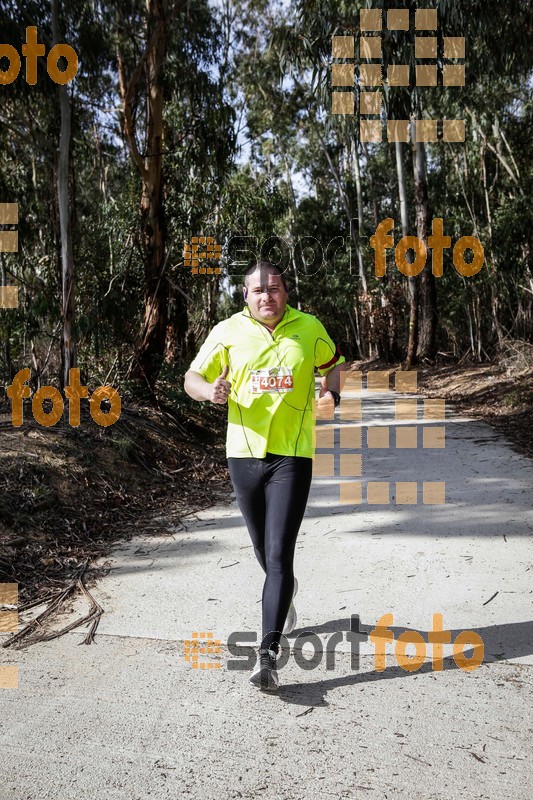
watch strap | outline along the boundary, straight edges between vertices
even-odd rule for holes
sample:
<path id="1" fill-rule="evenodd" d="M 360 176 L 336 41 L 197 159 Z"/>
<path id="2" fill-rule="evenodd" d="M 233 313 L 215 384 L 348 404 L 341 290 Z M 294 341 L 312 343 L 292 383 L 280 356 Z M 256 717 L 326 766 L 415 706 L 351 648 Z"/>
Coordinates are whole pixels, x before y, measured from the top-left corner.
<path id="1" fill-rule="evenodd" d="M 340 403 L 341 397 L 341 395 L 337 392 L 330 389 L 328 390 L 332 395 L 334 399 L 334 407 L 338 407 Z"/>

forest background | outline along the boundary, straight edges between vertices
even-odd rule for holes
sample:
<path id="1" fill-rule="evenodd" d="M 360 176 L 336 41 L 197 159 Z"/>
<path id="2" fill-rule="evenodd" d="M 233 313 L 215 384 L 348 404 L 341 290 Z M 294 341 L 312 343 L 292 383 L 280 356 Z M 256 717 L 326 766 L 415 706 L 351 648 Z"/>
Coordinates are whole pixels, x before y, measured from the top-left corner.
<path id="1" fill-rule="evenodd" d="M 20 78 L 1 87 L 0 200 L 19 203 L 19 253 L 1 255 L 2 283 L 21 286 L 19 309 L 0 312 L 0 368 L 4 382 L 20 368 L 31 366 L 34 383 L 67 378 L 69 367 L 78 365 L 91 386 L 109 382 L 127 392 L 142 388 L 157 393 L 158 380 L 175 386 L 212 324 L 242 307 L 241 285 L 228 244 L 236 237 L 255 237 L 265 253 L 288 270 L 292 305 L 318 315 L 349 358 L 379 357 L 389 361 L 434 362 L 436 358 L 490 360 L 508 341 L 532 342 L 533 286 L 531 251 L 533 177 L 531 167 L 531 7 L 525 0 L 373 4 L 385 8 L 438 8 L 438 37 L 463 35 L 466 40 L 466 85 L 462 87 L 384 88 L 384 106 L 391 118 L 465 118 L 467 135 L 465 143 L 361 143 L 357 116 L 331 115 L 331 36 L 359 33 L 359 10 L 369 4 L 354 2 L 175 2 L 171 1 L 50 3 L 2 3 L 1 40 L 21 50 L 27 24 L 36 24 L 42 43 L 68 42 L 79 54 L 79 71 L 74 81 L 61 88 L 49 78 L 41 58 L 35 86 Z M 421 276 L 409 280 L 395 269 L 392 250 L 386 277 L 377 280 L 369 238 L 386 216 L 396 220 L 396 243 L 405 232 L 427 241 L 433 217 L 441 217 L 452 242 L 467 234 L 477 236 L 485 249 L 485 265 L 478 275 L 465 279 L 453 268 L 451 250 L 445 251 L 443 278 L 431 275 L 431 255 Z M 220 274 L 194 274 L 183 262 L 184 245 L 196 236 L 210 236 L 223 247 Z M 409 31 L 383 31 L 383 62 L 414 64 L 413 25 Z M 289 247 L 279 249 L 271 237 L 280 237 Z"/>
<path id="2" fill-rule="evenodd" d="M 232 267 L 231 241 L 244 236 L 272 245 L 262 253 L 286 265 L 292 306 L 317 315 L 348 359 L 419 367 L 519 360 L 530 374 L 533 363 L 533 278 L 531 260 L 533 175 L 531 154 L 532 100 L 532 8 L 528 0 L 429 0 L 423 3 L 296 0 L 156 0 L 16 2 L 1 0 L 0 40 L 21 52 L 28 25 L 35 25 L 47 51 L 57 42 L 68 42 L 78 53 L 79 69 L 74 81 L 62 87 L 50 79 L 40 57 L 36 86 L 24 80 L 24 60 L 18 79 L 0 87 L 0 202 L 19 203 L 19 251 L 0 254 L 1 283 L 19 286 L 19 308 L 0 310 L 0 380 L 5 387 L 19 370 L 30 366 L 32 390 L 44 384 L 66 385 L 70 367 L 78 366 L 89 389 L 108 383 L 117 388 L 131 417 L 107 432 L 122 453 L 146 466 L 147 457 L 134 433 L 151 419 L 148 411 L 135 415 L 135 402 L 167 415 L 178 432 L 202 436 L 201 427 L 221 423 L 216 410 L 203 408 L 201 415 L 183 391 L 183 374 L 212 325 L 242 308 L 241 271 Z M 417 8 L 437 8 L 439 55 L 444 35 L 466 37 L 466 86 L 444 87 L 439 73 L 438 87 L 383 87 L 384 111 L 392 118 L 465 119 L 465 142 L 364 143 L 359 138 L 359 117 L 331 114 L 331 48 L 334 35 L 358 35 L 361 8 L 409 8 L 411 23 Z M 397 271 L 390 249 L 386 276 L 376 279 L 369 237 L 387 216 L 395 220 L 395 242 L 408 233 L 427 242 L 432 220 L 440 216 L 453 243 L 463 236 L 477 236 L 485 250 L 485 264 L 479 274 L 465 279 L 453 267 L 451 249 L 445 251 L 443 277 L 434 279 L 430 251 L 425 271 L 411 279 Z M 2 470 L 6 490 L 11 469 L 20 476 L 20 494 L 1 501 L 0 508 L 12 531 L 35 523 L 35 506 L 49 511 L 62 493 L 41 463 L 20 471 L 13 450 Z M 221 261 L 205 262 L 221 273 L 194 274 L 184 257 L 185 244 L 205 235 L 221 245 Z M 383 64 L 414 64 L 414 25 L 407 31 L 383 31 Z M 115 512 L 121 491 L 115 485 L 104 498 Z M 79 446 L 83 432 L 69 431 L 63 440 Z M 182 470 L 187 460 L 182 452 L 167 474 Z M 273 236 L 284 240 L 288 247 L 276 248 Z"/>

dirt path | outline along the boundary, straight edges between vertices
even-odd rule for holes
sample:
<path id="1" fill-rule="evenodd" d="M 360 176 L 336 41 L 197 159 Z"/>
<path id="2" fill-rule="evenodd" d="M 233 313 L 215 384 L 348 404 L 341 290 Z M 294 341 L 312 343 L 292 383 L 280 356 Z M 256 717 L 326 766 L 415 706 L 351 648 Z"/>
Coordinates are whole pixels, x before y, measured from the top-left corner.
<path id="1" fill-rule="evenodd" d="M 424 505 L 420 485 L 417 504 L 340 505 L 338 477 L 315 477 L 296 552 L 299 624 L 290 641 L 307 629 L 315 633 L 324 648 L 330 635 L 339 633 L 334 669 L 328 669 L 325 654 L 312 671 L 300 667 L 294 652 L 280 674 L 282 688 L 277 696 L 264 695 L 249 687 L 247 671 L 230 669 L 227 641 L 231 632 L 258 632 L 262 577 L 235 503 L 220 505 L 181 520 L 163 514 L 152 520 L 166 535 L 137 537 L 114 551 L 108 575 L 99 582 L 93 593 L 105 609 L 95 646 L 79 646 L 83 631 L 22 651 L 0 650 L 1 661 L 19 664 L 20 689 L 2 692 L 2 800 L 78 800 L 82 796 L 103 800 L 189 797 L 194 798 L 366 798 L 527 800 L 533 791 L 528 759 L 531 750 L 532 602 L 533 463 L 483 422 L 458 416 L 447 418 L 445 449 L 421 448 L 404 450 L 366 447 L 368 429 L 394 424 L 394 394 L 363 395 L 363 501 L 370 483 L 391 482 L 391 500 L 397 500 L 395 482 L 446 482 L 446 504 Z M 453 642 L 463 629 L 476 632 L 484 642 L 484 663 L 468 673 L 456 665 L 450 645 L 444 645 L 443 671 L 432 670 L 431 645 L 424 645 L 425 661 L 416 672 L 408 672 L 398 666 L 396 642 L 388 643 L 385 671 L 376 671 L 374 644 L 363 641 L 359 665 L 353 665 L 347 633 L 353 613 L 360 616 L 361 630 L 368 633 L 386 612 L 394 616 L 389 626 L 396 640 L 403 632 L 420 633 L 427 643 L 434 613 L 440 613 Z M 204 654 L 205 661 L 222 666 L 195 670 L 185 658 L 185 643 L 194 633 L 212 632 L 221 642 L 221 653 Z M 68 619 L 87 610 L 80 600 Z M 414 427 L 428 426 L 420 417 Z"/>

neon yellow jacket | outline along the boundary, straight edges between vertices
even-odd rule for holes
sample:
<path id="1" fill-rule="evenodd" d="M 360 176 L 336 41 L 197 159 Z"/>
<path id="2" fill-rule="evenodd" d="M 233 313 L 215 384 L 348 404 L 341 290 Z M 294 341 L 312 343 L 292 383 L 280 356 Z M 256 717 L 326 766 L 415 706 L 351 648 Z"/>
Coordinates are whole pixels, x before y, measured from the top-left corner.
<path id="1" fill-rule="evenodd" d="M 264 458 L 267 452 L 280 455 L 314 457 L 315 389 L 314 372 L 315 366 L 321 376 L 345 360 L 319 320 L 311 314 L 298 311 L 287 303 L 284 316 L 272 332 L 252 317 L 247 305 L 242 311 L 219 323 L 211 331 L 190 366 L 190 370 L 197 372 L 211 383 L 221 374 L 225 366 L 230 366 L 227 378 L 232 384 L 228 402 L 228 424 L 226 446 L 227 457 L 245 457 Z"/>

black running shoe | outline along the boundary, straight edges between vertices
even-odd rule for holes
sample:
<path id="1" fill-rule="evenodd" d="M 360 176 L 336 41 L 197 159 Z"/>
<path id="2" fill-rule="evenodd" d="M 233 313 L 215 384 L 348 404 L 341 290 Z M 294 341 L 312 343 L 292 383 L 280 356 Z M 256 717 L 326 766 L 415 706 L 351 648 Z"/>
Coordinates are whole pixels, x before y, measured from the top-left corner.
<path id="1" fill-rule="evenodd" d="M 276 668 L 276 654 L 274 650 L 260 648 L 258 652 L 258 657 L 256 665 L 250 678 L 250 682 L 259 689 L 272 692 L 277 691 L 279 687 L 279 680 Z"/>

